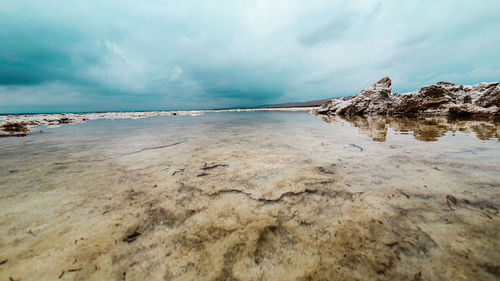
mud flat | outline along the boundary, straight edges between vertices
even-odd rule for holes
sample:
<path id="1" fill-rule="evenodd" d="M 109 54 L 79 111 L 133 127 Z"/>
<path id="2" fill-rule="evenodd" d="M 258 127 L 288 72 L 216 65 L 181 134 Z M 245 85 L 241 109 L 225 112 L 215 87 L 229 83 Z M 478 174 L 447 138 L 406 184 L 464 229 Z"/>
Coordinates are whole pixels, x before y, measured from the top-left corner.
<path id="1" fill-rule="evenodd" d="M 406 119 L 326 118 L 325 122 L 307 113 L 273 112 L 226 112 L 205 114 L 197 118 L 168 116 L 158 118 L 101 120 L 45 129 L 43 134 L 33 134 L 23 138 L 1 138 L 0 144 L 0 280 L 456 280 L 498 280 L 500 276 L 500 214 L 500 143 L 498 139 L 498 124 L 491 120 Z"/>

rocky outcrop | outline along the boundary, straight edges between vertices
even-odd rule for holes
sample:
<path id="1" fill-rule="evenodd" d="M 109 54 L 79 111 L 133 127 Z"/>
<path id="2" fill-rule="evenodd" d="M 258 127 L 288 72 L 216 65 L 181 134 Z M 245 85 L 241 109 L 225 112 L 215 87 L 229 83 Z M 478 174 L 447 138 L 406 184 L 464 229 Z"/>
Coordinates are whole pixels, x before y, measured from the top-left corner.
<path id="1" fill-rule="evenodd" d="M 391 78 L 385 77 L 380 80 L 351 98 L 338 98 L 330 100 L 314 111 L 317 114 L 357 115 L 368 114 L 376 114 L 402 116 L 417 115 L 457 115 L 464 116 L 468 115 L 481 116 L 500 116 L 500 87 L 498 82 L 492 83 L 481 83 L 471 86 L 457 85 L 447 82 L 438 82 L 434 85 L 426 86 L 416 91 L 408 93 L 391 93 Z"/>

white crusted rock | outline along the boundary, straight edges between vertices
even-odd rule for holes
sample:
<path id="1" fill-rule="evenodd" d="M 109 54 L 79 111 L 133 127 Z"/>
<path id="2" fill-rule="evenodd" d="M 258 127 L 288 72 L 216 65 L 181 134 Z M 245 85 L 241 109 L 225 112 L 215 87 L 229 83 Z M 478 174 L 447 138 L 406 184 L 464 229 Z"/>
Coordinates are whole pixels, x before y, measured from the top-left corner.
<path id="1" fill-rule="evenodd" d="M 401 93 L 391 94 L 391 78 L 385 77 L 380 80 L 358 94 L 349 99 L 343 98 L 331 99 L 314 112 L 318 114 L 356 115 L 363 114 L 406 115 L 469 115 L 496 116 L 500 115 L 500 87 L 498 82 L 492 83 L 482 83 L 471 86 L 456 85 L 448 82 L 438 82 L 433 85 L 423 87 L 417 91 L 401 94 Z"/>

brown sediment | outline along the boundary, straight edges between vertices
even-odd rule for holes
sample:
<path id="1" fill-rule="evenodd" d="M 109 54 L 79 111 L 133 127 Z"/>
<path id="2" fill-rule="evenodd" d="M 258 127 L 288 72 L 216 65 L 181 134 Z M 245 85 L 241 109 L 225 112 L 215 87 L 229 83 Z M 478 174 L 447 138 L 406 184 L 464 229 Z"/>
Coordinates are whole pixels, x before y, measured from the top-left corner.
<path id="1" fill-rule="evenodd" d="M 351 146 L 359 149 L 361 153 L 362 151 L 363 153 L 363 148 L 355 144 L 348 144 Z"/>
<path id="2" fill-rule="evenodd" d="M 136 240 L 142 233 L 141 233 L 137 231 L 132 232 L 134 233 L 127 234 L 123 240 L 125 242 L 131 243 L 132 242 Z"/>
<path id="3" fill-rule="evenodd" d="M 8 134 L 25 134 L 30 131 L 29 130 L 27 126 L 29 122 L 23 121 L 19 122 L 4 122 L 1 126 L 0 124 L 0 129 L 4 132 Z"/>
<path id="4" fill-rule="evenodd" d="M 446 198 L 447 203 L 449 208 L 453 211 L 454 209 L 453 207 L 456 203 L 457 205 L 457 199 L 454 197 L 450 195 L 447 195 Z"/>
<path id="5" fill-rule="evenodd" d="M 229 165 L 223 164 L 216 164 L 211 166 L 207 166 L 207 163 L 205 163 L 204 167 L 200 168 L 205 171 L 208 170 L 209 170 L 219 167 L 226 167 Z"/>
<path id="6" fill-rule="evenodd" d="M 68 269 L 68 272 L 76 272 L 81 270 L 83 268 L 71 268 L 73 269 Z"/>
<path id="7" fill-rule="evenodd" d="M 175 146 L 185 142 L 186 141 L 179 141 L 174 143 L 165 145 L 153 147 L 149 147 L 141 149 L 140 150 L 128 153 L 126 154 L 129 155 L 134 154 L 149 150 L 161 149 L 164 148 Z"/>

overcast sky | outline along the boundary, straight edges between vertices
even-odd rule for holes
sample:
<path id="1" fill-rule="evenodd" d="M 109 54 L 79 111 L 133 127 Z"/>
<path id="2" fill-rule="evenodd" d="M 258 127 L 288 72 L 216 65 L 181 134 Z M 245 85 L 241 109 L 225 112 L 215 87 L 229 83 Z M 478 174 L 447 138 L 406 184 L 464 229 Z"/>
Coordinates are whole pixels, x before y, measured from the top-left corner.
<path id="1" fill-rule="evenodd" d="M 253 1 L 217 0 L 208 1 L 46 0 L 0 0 L 0 112 L 41 112 L 213 108 L 247 106 L 326 98 L 354 94 L 387 74 L 393 79 L 393 90 L 400 92 L 410 91 L 427 84 L 443 81 L 465 84 L 500 80 L 500 1 L 433 0 L 385 1 L 368 0 L 334 1 L 257 0 Z"/>

